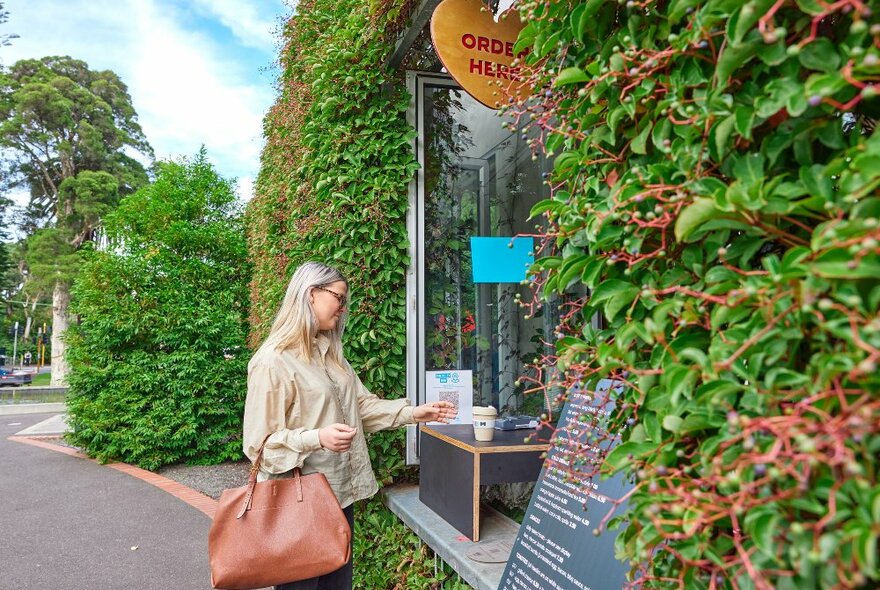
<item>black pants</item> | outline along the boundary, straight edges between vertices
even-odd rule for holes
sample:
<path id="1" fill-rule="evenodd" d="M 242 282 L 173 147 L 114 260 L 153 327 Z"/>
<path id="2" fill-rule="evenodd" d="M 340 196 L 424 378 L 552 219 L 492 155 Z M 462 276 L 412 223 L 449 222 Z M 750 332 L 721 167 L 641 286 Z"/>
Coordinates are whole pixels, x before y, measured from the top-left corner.
<path id="1" fill-rule="evenodd" d="M 276 586 L 274 590 L 351 590 L 353 582 L 353 571 L 352 556 L 347 563 L 337 570 L 319 577 L 284 584 Z M 353 505 L 348 505 L 343 511 L 349 523 L 352 533 L 352 554 L 353 552 L 354 520 Z"/>

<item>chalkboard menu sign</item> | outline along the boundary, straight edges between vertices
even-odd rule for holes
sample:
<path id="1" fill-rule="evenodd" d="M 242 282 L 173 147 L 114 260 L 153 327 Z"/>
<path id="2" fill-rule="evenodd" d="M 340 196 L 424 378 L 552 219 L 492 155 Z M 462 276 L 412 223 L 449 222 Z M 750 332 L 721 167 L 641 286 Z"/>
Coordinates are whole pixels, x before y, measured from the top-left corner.
<path id="1" fill-rule="evenodd" d="M 559 418 L 558 427 L 506 566 L 499 590 L 619 590 L 626 584 L 625 575 L 630 566 L 614 558 L 614 541 L 617 531 L 604 530 L 596 537 L 593 532 L 612 507 L 611 500 L 622 498 L 633 486 L 621 474 L 606 480 L 589 476 L 594 469 L 591 461 L 600 460 L 619 437 L 607 435 L 603 426 L 614 403 L 609 398 L 614 382 L 603 379 L 594 395 L 572 390 Z M 625 505 L 620 505 L 618 512 L 625 510 Z"/>

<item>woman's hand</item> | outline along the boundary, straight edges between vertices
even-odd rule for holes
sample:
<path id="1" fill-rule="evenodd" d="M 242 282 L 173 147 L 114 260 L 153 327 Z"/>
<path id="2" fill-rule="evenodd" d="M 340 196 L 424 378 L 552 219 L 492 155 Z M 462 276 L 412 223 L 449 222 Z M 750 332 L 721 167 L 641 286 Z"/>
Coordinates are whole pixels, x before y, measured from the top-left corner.
<path id="1" fill-rule="evenodd" d="M 438 401 L 415 407 L 413 411 L 413 417 L 416 422 L 427 422 L 434 421 L 447 423 L 455 418 L 457 414 L 457 409 L 453 403 L 446 401 Z"/>
<path id="2" fill-rule="evenodd" d="M 353 439 L 358 429 L 341 423 L 336 423 L 318 430 L 320 444 L 324 448 L 338 453 L 350 450 Z"/>

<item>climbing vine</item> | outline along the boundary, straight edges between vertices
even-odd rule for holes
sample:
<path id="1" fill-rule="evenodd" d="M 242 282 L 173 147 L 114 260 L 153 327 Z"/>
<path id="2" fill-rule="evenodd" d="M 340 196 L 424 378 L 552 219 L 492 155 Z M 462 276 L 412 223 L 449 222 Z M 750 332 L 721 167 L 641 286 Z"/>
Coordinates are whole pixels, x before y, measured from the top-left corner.
<path id="1" fill-rule="evenodd" d="M 350 0 L 312 0 L 297 2 L 296 12 L 284 29 L 281 56 L 280 96 L 264 121 L 265 146 L 255 197 L 247 211 L 249 252 L 255 266 L 251 289 L 251 346 L 256 348 L 266 335 L 292 271 L 304 261 L 319 260 L 337 267 L 349 278 L 352 300 L 345 344 L 345 354 L 368 388 L 387 399 L 405 396 L 405 279 L 408 266 L 409 239 L 406 228 L 408 183 L 417 169 L 411 147 L 415 134 L 404 118 L 409 100 L 401 81 L 383 65 L 394 45 L 394 32 L 405 22 L 413 2 L 401 0 L 366 3 Z M 361 588 L 439 587 L 450 575 L 448 567 L 436 570 L 431 556 L 416 538 L 382 503 L 373 501 L 357 513 L 355 586 Z M 403 464 L 404 432 L 394 431 L 370 436 L 371 461 L 382 484 L 414 476 Z"/>
<path id="2" fill-rule="evenodd" d="M 550 294 L 571 292 L 579 284 L 590 289 L 585 298 L 569 297 L 554 337 L 555 353 L 536 360 L 531 390 L 550 396 L 540 377 L 557 373 L 556 390 L 595 390 L 598 379 L 612 377 L 626 386 L 615 402 L 610 432 L 622 438 L 600 467 L 605 473 L 623 471 L 634 479 L 626 510 L 600 522 L 595 533 L 618 526 L 617 555 L 631 563 L 631 588 L 869 588 L 878 584 L 880 413 L 880 315 L 880 139 L 873 129 L 880 107 L 880 25 L 870 3 L 853 0 L 699 0 L 557 1 L 527 0 L 517 5 L 527 23 L 515 50 L 531 49 L 524 66 L 535 93 L 526 101 L 510 103 L 507 111 L 532 124 L 534 149 L 557 155 L 549 182 L 553 195 L 531 211 L 551 224 L 531 276 L 535 295 L 522 305 L 532 314 Z M 589 321 L 596 313 L 605 320 L 596 328 Z M 592 473 L 586 460 L 579 478 Z"/>

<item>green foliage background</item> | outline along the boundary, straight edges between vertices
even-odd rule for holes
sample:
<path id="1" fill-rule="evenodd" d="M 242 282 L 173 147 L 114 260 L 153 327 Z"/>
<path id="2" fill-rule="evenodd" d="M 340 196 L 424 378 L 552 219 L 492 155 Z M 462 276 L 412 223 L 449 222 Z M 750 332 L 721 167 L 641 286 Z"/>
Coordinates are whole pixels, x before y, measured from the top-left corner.
<path id="1" fill-rule="evenodd" d="M 393 46 L 393 30 L 406 16 L 410 2 L 366 3 L 353 0 L 315 0 L 297 3 L 297 12 L 284 30 L 281 60 L 280 96 L 265 120 L 266 142 L 254 198 L 247 210 L 248 248 L 255 267 L 251 288 L 251 347 L 256 347 L 266 335 L 293 270 L 304 261 L 318 260 L 338 267 L 350 280 L 352 301 L 345 343 L 345 355 L 369 389 L 386 398 L 405 396 L 405 275 L 408 264 L 409 239 L 406 231 L 407 185 L 417 168 L 411 148 L 415 133 L 404 121 L 409 98 L 401 89 L 403 83 L 383 66 Z M 433 560 L 417 537 L 375 498 L 357 513 L 355 548 L 355 587 L 371 589 L 456 587 L 447 569 L 435 572 Z M 369 440 L 371 457 L 378 479 L 384 484 L 412 477 L 404 462 L 404 430 L 373 434 Z"/>
<path id="2" fill-rule="evenodd" d="M 535 95 L 509 110 L 532 120 L 542 133 L 534 148 L 557 154 L 552 178 L 553 197 L 532 209 L 552 222 L 543 259 L 533 267 L 537 295 L 559 292 L 580 282 L 592 291 L 579 313 L 558 325 L 556 366 L 565 372 L 561 385 L 591 388 L 600 377 L 616 377 L 628 385 L 618 402 L 617 428 L 624 429 L 624 442 L 606 458 L 605 470 L 630 472 L 637 483 L 617 546 L 618 556 L 632 563 L 633 585 L 648 588 L 876 588 L 880 529 L 880 376 L 880 247 L 880 138 L 874 130 L 880 74 L 880 26 L 875 3 L 754 0 L 525 1 L 519 7 L 528 24 L 515 51 L 525 48 Z M 593 330 L 588 318 L 602 312 L 607 328 Z"/>
<path id="3" fill-rule="evenodd" d="M 69 325 L 68 307 L 70 286 L 75 279 L 81 263 L 80 249 L 98 233 L 102 216 L 115 208 L 121 197 L 132 193 L 149 181 L 146 170 L 136 158 L 136 154 L 152 159 L 153 152 L 140 127 L 126 86 L 114 72 L 91 70 L 85 62 L 66 56 L 48 56 L 38 59 L 22 59 L 7 68 L 0 66 L 0 169 L 0 190 L 16 186 L 28 188 L 30 200 L 19 218 L 19 226 L 26 234 L 18 263 L 22 285 L 19 296 L 29 299 L 52 297 L 52 345 L 54 356 L 52 379 L 54 385 L 64 385 L 69 370 L 62 335 Z"/>
<path id="4" fill-rule="evenodd" d="M 202 151 L 192 161 L 160 163 L 155 182 L 123 200 L 117 210 L 105 218 L 106 247 L 86 250 L 84 266 L 73 290 L 71 309 L 80 319 L 67 333 L 71 369 L 68 397 L 71 442 L 101 460 L 120 460 L 150 469 L 174 462 L 209 463 L 241 458 L 241 428 L 247 359 L 247 289 L 249 274 L 242 216 L 231 183 L 218 176 Z"/>

